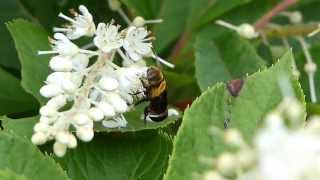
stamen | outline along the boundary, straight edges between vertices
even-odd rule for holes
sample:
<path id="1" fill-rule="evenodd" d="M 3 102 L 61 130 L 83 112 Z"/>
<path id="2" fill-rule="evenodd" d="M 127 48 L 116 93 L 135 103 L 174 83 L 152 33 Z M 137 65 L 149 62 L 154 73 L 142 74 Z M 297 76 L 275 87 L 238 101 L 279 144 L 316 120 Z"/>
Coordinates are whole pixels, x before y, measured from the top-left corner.
<path id="1" fill-rule="evenodd" d="M 77 22 L 73 19 L 63 14 L 64 13 L 59 13 L 58 17 L 59 17 L 68 21 L 73 22 L 71 23 L 75 23 Z"/>
<path id="2" fill-rule="evenodd" d="M 99 55 L 99 53 L 95 51 L 85 50 L 87 49 L 79 49 L 79 52 L 86 54 Z"/>
<path id="3" fill-rule="evenodd" d="M 317 29 L 312 32 L 308 34 L 308 37 L 311 37 L 315 35 L 320 32 L 320 24 L 319 24 Z"/>
<path id="4" fill-rule="evenodd" d="M 55 27 L 53 29 L 54 32 L 69 32 L 73 30 L 68 28 L 63 28 Z"/>
<path id="5" fill-rule="evenodd" d="M 234 25 L 229 23 L 222 20 L 217 20 L 215 23 L 219 25 L 223 26 L 232 30 L 233 30 L 237 31 L 238 29 L 238 27 Z"/>
<path id="6" fill-rule="evenodd" d="M 80 48 L 83 49 L 89 49 L 96 46 L 95 45 L 92 41 L 91 43 L 85 45 Z"/>
<path id="7" fill-rule="evenodd" d="M 54 51 L 50 50 L 52 51 L 38 51 L 38 55 L 42 55 L 51 54 L 57 54 L 58 52 L 59 51 Z"/>
<path id="8" fill-rule="evenodd" d="M 151 57 L 155 59 L 161 63 L 171 68 L 174 68 L 176 66 L 174 64 L 170 63 L 167 61 L 161 58 L 160 57 L 153 54 L 152 55 Z"/>
<path id="9" fill-rule="evenodd" d="M 153 20 L 147 20 L 143 21 L 146 23 L 144 24 L 149 24 L 162 23 L 163 21 L 163 19 L 155 19 Z"/>

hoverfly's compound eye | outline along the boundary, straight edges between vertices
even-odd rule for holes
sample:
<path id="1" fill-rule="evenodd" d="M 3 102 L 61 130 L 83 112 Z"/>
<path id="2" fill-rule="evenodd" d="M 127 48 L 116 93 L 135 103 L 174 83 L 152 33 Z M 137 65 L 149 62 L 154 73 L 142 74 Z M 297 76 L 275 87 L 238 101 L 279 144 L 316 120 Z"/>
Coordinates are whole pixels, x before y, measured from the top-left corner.
<path id="1" fill-rule="evenodd" d="M 164 79 L 163 75 L 160 69 L 159 69 L 155 67 L 150 67 L 147 71 L 147 78 L 150 85 L 153 86 L 159 85 Z"/>

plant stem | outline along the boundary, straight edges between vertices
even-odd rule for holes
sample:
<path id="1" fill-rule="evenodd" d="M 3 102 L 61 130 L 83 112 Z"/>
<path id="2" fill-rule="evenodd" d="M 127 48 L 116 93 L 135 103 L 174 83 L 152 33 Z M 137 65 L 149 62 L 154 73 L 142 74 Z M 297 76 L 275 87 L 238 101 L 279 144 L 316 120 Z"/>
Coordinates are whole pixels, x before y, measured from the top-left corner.
<path id="1" fill-rule="evenodd" d="M 181 36 L 175 45 L 173 49 L 170 54 L 169 59 L 175 60 L 178 56 L 185 45 L 190 35 L 190 32 L 189 31 L 185 31 Z"/>
<path id="2" fill-rule="evenodd" d="M 314 72 L 305 72 L 308 74 L 309 86 L 311 101 L 311 102 L 316 103 L 317 100 L 315 87 L 314 76 Z M 314 63 L 310 53 L 306 44 L 303 38 L 303 37 L 300 36 L 296 38 L 299 42 L 302 48 L 307 61 L 307 63 Z"/>
<path id="3" fill-rule="evenodd" d="M 318 28 L 318 24 L 314 23 L 310 23 L 310 24 L 289 25 L 280 26 L 274 27 L 276 26 L 265 28 L 262 32 L 266 37 L 271 38 L 283 38 L 301 36 L 306 36 Z"/>
<path id="4" fill-rule="evenodd" d="M 262 29 L 269 23 L 272 18 L 289 7 L 290 6 L 296 3 L 299 0 L 284 0 L 281 2 L 272 9 L 269 11 L 263 16 L 255 23 L 255 28 L 257 31 Z"/>

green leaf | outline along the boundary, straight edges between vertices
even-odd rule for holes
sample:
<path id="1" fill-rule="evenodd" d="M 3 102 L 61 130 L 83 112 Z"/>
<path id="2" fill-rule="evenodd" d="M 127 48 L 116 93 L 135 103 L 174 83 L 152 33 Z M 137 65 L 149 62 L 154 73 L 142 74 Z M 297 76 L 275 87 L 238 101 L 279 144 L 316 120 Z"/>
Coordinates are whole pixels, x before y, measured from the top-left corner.
<path id="1" fill-rule="evenodd" d="M 58 1 L 56 0 L 48 0 L 44 1 L 38 0 L 19 0 L 21 4 L 20 7 L 21 5 L 24 9 L 26 11 L 37 21 L 43 25 L 47 30 L 51 30 L 55 22 L 57 21 L 58 17 L 57 17 L 60 10 Z"/>
<path id="2" fill-rule="evenodd" d="M 220 136 L 214 135 L 210 135 L 209 131 L 210 127 L 214 127 L 218 129 L 223 129 L 225 121 L 228 121 L 228 126 L 239 129 L 247 140 L 251 139 L 264 116 L 282 101 L 282 93 L 279 87 L 279 78 L 286 76 L 290 77 L 292 87 L 296 93 L 296 97 L 304 104 L 304 96 L 297 80 L 292 74 L 292 66 L 293 60 L 292 53 L 288 52 L 281 58 L 279 62 L 270 68 L 261 72 L 257 72 L 246 79 L 238 97 L 231 97 L 223 84 L 219 83 L 205 91 L 192 105 L 185 113 L 181 126 L 175 139 L 173 153 L 169 162 L 169 167 L 165 176 L 164 180 L 177 180 L 192 179 L 195 174 L 204 172 L 212 168 L 207 166 L 199 161 L 199 157 L 213 157 L 226 149 Z"/>
<path id="3" fill-rule="evenodd" d="M 249 2 L 251 0 L 236 0 L 228 1 L 196 0 L 186 0 L 182 4 L 180 0 L 166 0 L 162 5 L 159 16 L 164 22 L 158 25 L 156 25 L 154 29 L 157 41 L 155 41 L 155 46 L 158 51 L 164 50 L 169 44 L 173 42 L 184 32 L 191 32 L 200 25 L 204 25 L 212 21 L 216 18 L 222 15 L 232 9 L 242 4 Z"/>
<path id="4" fill-rule="evenodd" d="M 155 131 L 144 131 L 146 132 L 132 133 L 121 133 L 113 134 L 113 133 L 106 135 L 101 134 L 95 137 L 94 140 L 89 143 L 80 143 L 76 149 L 68 152 L 64 158 L 57 160 L 61 162 L 62 166 L 67 172 L 71 179 L 82 180 L 103 179 L 122 180 L 129 179 L 133 180 L 137 179 L 142 180 L 161 180 L 167 165 L 168 157 L 171 151 L 172 145 L 171 139 L 166 135 L 162 133 L 158 133 Z"/>
<path id="5" fill-rule="evenodd" d="M 27 180 L 27 178 L 25 176 L 19 175 L 10 170 L 6 169 L 7 170 L 0 170 L 0 179 L 3 180 Z"/>
<path id="6" fill-rule="evenodd" d="M 9 169 L 18 174 L 23 174 L 26 178 L 34 180 L 40 180 L 47 179 L 49 176 L 51 180 L 65 180 L 69 179 L 63 170 L 49 157 L 44 155 L 33 145 L 27 140 L 23 138 L 1 131 L 0 132 L 0 160 L 1 158 L 0 165 L 0 169 Z"/>
<path id="7" fill-rule="evenodd" d="M 4 131 L 9 132 L 13 132 L 15 135 L 26 138 L 27 139 L 31 139 L 31 138 L 33 134 L 33 128 L 35 124 L 39 121 L 39 116 L 30 117 L 26 118 L 14 119 L 8 118 L 10 117 L 3 116 L 2 118 L 1 116 L 2 124 Z"/>
<path id="8" fill-rule="evenodd" d="M 36 109 L 38 105 L 37 104 L 36 100 L 30 95 L 23 90 L 18 79 L 7 72 L 0 68 L 0 82 L 2 85 L 0 88 L 0 115 L 8 114 L 12 113 L 23 112 L 32 110 Z"/>
<path id="9" fill-rule="evenodd" d="M 204 91 L 210 86 L 214 85 L 218 82 L 225 82 L 234 79 L 238 78 L 242 78 L 249 74 L 253 73 L 266 66 L 263 59 L 258 56 L 253 46 L 246 40 L 233 33 L 229 35 L 229 33 L 219 38 L 224 40 L 217 40 L 215 41 L 211 39 L 206 35 L 202 35 L 198 36 L 195 46 L 196 55 L 195 67 L 196 65 L 196 75 L 200 88 Z"/>
<path id="10" fill-rule="evenodd" d="M 39 90 L 46 78 L 49 72 L 48 63 L 50 58 L 46 55 L 39 55 L 36 53 L 40 50 L 48 50 L 50 49 L 47 38 L 48 38 L 48 35 L 43 28 L 38 25 L 36 25 L 24 20 L 14 20 L 16 21 L 8 22 L 7 26 L 14 40 L 16 48 L 18 53 L 22 68 L 22 85 L 25 90 L 31 94 L 42 104 L 46 101 L 40 94 Z"/>
<path id="11" fill-rule="evenodd" d="M 243 87 L 238 97 L 234 101 L 231 110 L 231 121 L 230 125 L 239 129 L 242 133 L 245 139 L 249 140 L 255 132 L 257 126 L 259 126 L 264 116 L 268 113 L 280 103 L 283 97 L 283 95 L 280 89 L 281 84 L 279 84 L 279 80 L 284 76 L 288 76 L 292 83 L 292 87 L 297 98 L 300 101 L 305 105 L 304 95 L 300 85 L 297 79 L 293 74 L 293 56 L 291 50 L 280 59 L 278 63 L 266 70 L 261 72 L 258 72 L 247 78 Z"/>
<path id="12" fill-rule="evenodd" d="M 1 54 L 0 59 L 0 65 L 4 67 L 19 69 L 20 66 L 18 58 L 15 51 L 14 50 L 14 45 L 9 33 L 6 28 L 3 24 L 8 21 L 14 18 L 22 17 L 26 17 L 26 15 L 22 10 L 19 5 L 19 1 L 17 0 L 1 0 L 0 13 L 0 25 L 1 23 L 0 30 L 0 41 L 3 43 L 0 43 Z"/>
<path id="13" fill-rule="evenodd" d="M 219 82 L 216 86 L 207 90 L 195 101 L 193 103 L 191 107 L 185 111 L 182 124 L 175 139 L 173 153 L 171 157 L 169 166 L 166 174 L 163 180 L 179 180 L 192 179 L 194 174 L 194 173 L 201 172 L 208 170 L 205 164 L 203 164 L 198 160 L 202 156 L 206 156 L 211 157 L 221 152 L 224 148 L 224 147 L 221 137 L 214 137 L 209 134 L 209 127 L 214 126 L 220 128 L 224 128 L 224 121 L 227 117 L 228 105 L 228 101 L 230 98 L 229 92 L 225 91 L 225 86 Z"/>
<path id="14" fill-rule="evenodd" d="M 209 23 L 218 17 L 232 9 L 236 7 L 247 3 L 253 0 L 234 0 L 224 1 L 204 0 L 190 0 L 189 7 L 190 5 L 190 12 L 188 22 L 189 22 L 189 26 L 196 27 Z"/>
<path id="15" fill-rule="evenodd" d="M 141 16 L 146 19 L 153 19 L 157 18 L 157 15 L 159 11 L 159 7 L 161 6 L 163 0 L 152 1 L 148 0 L 120 0 L 137 16 Z"/>

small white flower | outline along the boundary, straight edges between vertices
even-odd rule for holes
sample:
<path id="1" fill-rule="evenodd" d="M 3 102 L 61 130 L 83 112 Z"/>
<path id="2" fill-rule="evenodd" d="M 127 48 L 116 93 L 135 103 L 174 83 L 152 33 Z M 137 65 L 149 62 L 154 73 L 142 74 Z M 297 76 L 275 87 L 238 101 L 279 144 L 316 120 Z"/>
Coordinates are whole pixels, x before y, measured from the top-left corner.
<path id="1" fill-rule="evenodd" d="M 99 23 L 97 28 L 96 35 L 94 39 L 94 43 L 98 48 L 107 53 L 112 51 L 121 47 L 123 43 L 123 41 L 120 34 L 119 35 L 118 31 L 120 27 L 121 26 L 115 25 L 111 22 L 111 23 L 106 25 L 105 23 Z"/>
<path id="2" fill-rule="evenodd" d="M 58 16 L 70 22 L 71 24 L 66 26 L 65 28 L 54 28 L 53 30 L 56 32 L 64 32 L 69 39 L 77 39 L 83 36 L 93 36 L 95 32 L 95 26 L 92 15 L 84 5 L 80 5 L 79 8 L 80 14 L 74 11 L 70 12 L 74 15 L 74 19 L 71 18 L 61 13 Z"/>
<path id="3" fill-rule="evenodd" d="M 78 54 L 80 50 L 77 45 L 76 45 L 69 40 L 64 34 L 60 33 L 55 33 L 54 36 L 54 40 L 51 39 L 51 40 L 53 51 L 55 51 L 61 55 L 64 56 L 72 56 Z"/>
<path id="4" fill-rule="evenodd" d="M 123 47 L 126 51 L 128 55 L 132 60 L 137 61 L 141 59 L 146 56 L 149 56 L 151 53 L 152 55 L 152 43 L 148 42 L 153 38 L 148 38 L 149 33 L 148 32 L 145 28 L 141 27 L 130 26 L 127 30 L 125 38 L 123 43 Z"/>

